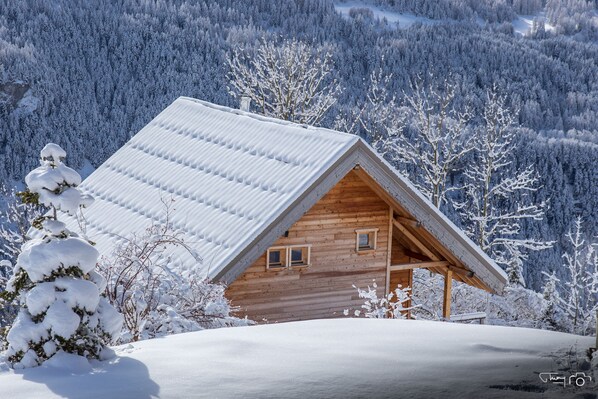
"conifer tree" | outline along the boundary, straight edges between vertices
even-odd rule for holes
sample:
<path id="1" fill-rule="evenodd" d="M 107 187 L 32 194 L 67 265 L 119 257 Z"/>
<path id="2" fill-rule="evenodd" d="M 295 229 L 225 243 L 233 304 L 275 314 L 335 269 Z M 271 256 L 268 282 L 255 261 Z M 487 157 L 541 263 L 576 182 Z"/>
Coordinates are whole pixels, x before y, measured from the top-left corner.
<path id="1" fill-rule="evenodd" d="M 542 292 L 544 304 L 540 321 L 540 326 L 550 330 L 560 331 L 563 327 L 563 316 L 562 307 L 564 303 L 557 289 L 560 281 L 556 276 L 554 271 L 550 274 L 543 272 L 543 274 L 547 279 Z"/>
<path id="2" fill-rule="evenodd" d="M 104 290 L 105 280 L 93 270 L 99 255 L 98 251 L 86 240 L 69 231 L 58 217 L 60 211 L 74 214 L 87 199 L 77 188 L 81 181 L 79 174 L 64 164 L 65 151 L 57 145 L 52 143 L 45 146 L 41 152 L 41 165 L 26 176 L 27 190 L 20 195 L 24 203 L 36 204 L 40 203 L 50 208 L 49 214 L 39 217 L 31 224 L 41 232 L 40 237 L 25 242 L 17 259 L 13 275 L 2 295 L 5 301 L 16 301 L 20 307 L 19 313 L 6 338 L 8 344 L 7 357 L 15 368 L 33 367 L 42 363 L 61 351 L 90 358 L 101 359 L 110 353 L 106 346 L 121 332 L 122 317 L 100 293 Z"/>

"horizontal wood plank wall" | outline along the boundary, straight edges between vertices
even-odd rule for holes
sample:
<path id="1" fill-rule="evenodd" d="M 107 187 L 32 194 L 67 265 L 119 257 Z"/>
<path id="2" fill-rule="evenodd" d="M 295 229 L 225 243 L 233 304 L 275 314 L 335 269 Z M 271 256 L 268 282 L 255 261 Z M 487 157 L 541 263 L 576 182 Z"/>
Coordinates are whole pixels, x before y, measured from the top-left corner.
<path id="1" fill-rule="evenodd" d="M 343 317 L 343 309 L 358 309 L 363 304 L 352 284 L 364 288 L 376 281 L 381 296 L 385 294 L 389 216 L 388 205 L 381 199 L 354 173 L 350 172 L 288 231 L 288 237 L 281 237 L 272 246 L 311 244 L 311 266 L 304 268 L 278 271 L 266 270 L 266 254 L 262 256 L 228 287 L 226 294 L 234 306 L 238 306 L 241 314 L 259 322 L 275 322 L 321 318 Z M 363 254 L 356 253 L 356 228 L 378 228 L 376 250 Z"/>

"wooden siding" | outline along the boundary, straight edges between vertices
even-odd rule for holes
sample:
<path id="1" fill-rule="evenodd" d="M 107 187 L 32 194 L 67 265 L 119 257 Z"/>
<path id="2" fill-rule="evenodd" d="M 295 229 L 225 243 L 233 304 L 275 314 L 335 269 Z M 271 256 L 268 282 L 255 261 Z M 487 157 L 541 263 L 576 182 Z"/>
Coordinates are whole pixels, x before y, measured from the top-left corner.
<path id="1" fill-rule="evenodd" d="M 234 306 L 239 306 L 241 315 L 247 315 L 250 319 L 269 322 L 338 317 L 343 317 L 343 309 L 358 309 L 362 303 L 352 285 L 364 288 L 375 280 L 380 294 L 385 294 L 389 229 L 389 207 L 355 172 L 350 172 L 297 222 L 288 230 L 288 237 L 281 237 L 272 246 L 311 244 L 311 266 L 281 270 L 266 270 L 266 255 L 264 254 L 228 287 L 226 294 Z M 363 228 L 378 228 L 376 249 L 365 253 L 356 253 L 356 230 Z"/>

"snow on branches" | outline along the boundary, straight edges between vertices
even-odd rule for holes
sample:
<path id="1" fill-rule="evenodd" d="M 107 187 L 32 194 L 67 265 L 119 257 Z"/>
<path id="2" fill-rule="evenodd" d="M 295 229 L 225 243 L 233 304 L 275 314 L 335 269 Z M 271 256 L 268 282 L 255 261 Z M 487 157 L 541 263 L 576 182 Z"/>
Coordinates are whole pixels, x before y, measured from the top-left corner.
<path id="1" fill-rule="evenodd" d="M 474 148 L 468 137 L 468 124 L 472 116 L 468 110 L 460 110 L 454 104 L 458 87 L 447 79 L 439 87 L 425 86 L 420 79 L 412 81 L 411 86 L 412 95 L 405 96 L 402 105 L 398 104 L 395 97 L 390 95 L 386 89 L 391 76 L 384 77 L 379 73 L 373 73 L 370 78 L 371 82 L 368 97 L 368 104 L 360 117 L 363 126 L 371 137 L 374 147 L 393 164 L 416 167 L 416 171 L 411 180 L 436 207 L 440 208 L 446 200 L 447 195 L 452 189 L 449 184 L 449 178 L 457 169 L 461 160 Z"/>
<path id="2" fill-rule="evenodd" d="M 248 320 L 235 317 L 230 314 L 235 310 L 224 296 L 224 286 L 194 275 L 183 275 L 174 267 L 170 253 L 177 247 L 182 248 L 192 254 L 198 263 L 202 261 L 171 226 L 170 217 L 174 200 L 163 201 L 166 211 L 165 219 L 159 223 L 153 223 L 141 234 L 123 240 L 110 257 L 102 257 L 99 264 L 99 271 L 108 279 L 104 292 L 109 301 L 124 315 L 124 330 L 119 342 L 137 341 L 172 334 L 204 329 L 253 324 Z"/>
<path id="3" fill-rule="evenodd" d="M 538 179 L 533 164 L 521 170 L 514 169 L 512 165 L 516 134 L 514 128 L 516 121 L 516 114 L 511 112 L 506 104 L 506 98 L 498 94 L 495 86 L 487 95 L 481 126 L 477 127 L 472 142 L 475 147 L 473 162 L 469 162 L 465 169 L 465 190 L 466 200 L 457 206 L 466 225 L 466 232 L 484 251 L 507 270 L 510 285 L 525 286 L 522 270 L 527 251 L 535 251 L 551 248 L 553 242 L 529 238 L 520 238 L 521 222 L 528 220 L 543 220 L 547 206 L 546 202 L 532 203 L 529 195 L 538 189 Z"/>
<path id="4" fill-rule="evenodd" d="M 36 219 L 46 212 L 48 208 L 41 206 L 22 202 L 18 192 L 13 188 L 8 188 L 4 186 L 0 186 L 0 195 L 4 200 L 4 205 L 0 212 L 0 218 L 3 222 L 0 226 L 0 257 L 4 257 L 14 263 L 20 251 L 21 245 L 28 239 L 27 233 L 31 226 L 31 221 Z"/>
<path id="5" fill-rule="evenodd" d="M 12 278 L 7 283 L 6 291 L 1 293 L 3 300 L 17 303 L 21 308 L 6 337 L 8 345 L 7 357 L 15 368 L 32 367 L 40 364 L 56 355 L 64 352 L 95 359 L 104 358 L 112 353 L 107 347 L 119 333 L 122 325 L 122 318 L 100 293 L 104 289 L 105 280 L 94 270 L 99 254 L 91 244 L 68 230 L 58 218 L 57 210 L 75 213 L 84 198 L 76 187 L 81 181 L 79 174 L 64 164 L 65 152 L 57 144 L 49 144 L 41 151 L 41 165 L 26 176 L 27 190 L 21 196 L 25 203 L 34 204 L 42 203 L 50 208 L 52 214 L 38 217 L 32 225 L 40 230 L 42 237 L 25 242 L 17 259 Z"/>
<path id="6" fill-rule="evenodd" d="M 295 122 L 316 125 L 320 122 L 328 110 L 334 105 L 341 90 L 340 84 L 331 77 L 333 67 L 331 52 L 322 47 L 314 48 L 307 44 L 293 39 L 285 40 L 280 44 L 275 44 L 264 39 L 253 52 L 244 52 L 234 51 L 228 61 L 229 69 L 229 92 L 236 97 L 248 96 L 261 114 Z"/>
<path id="7" fill-rule="evenodd" d="M 408 312 L 415 308 L 410 306 L 411 296 L 409 287 L 404 288 L 400 285 L 392 292 L 385 296 L 378 297 L 377 291 L 378 287 L 375 280 L 371 286 L 368 285 L 367 290 L 359 288 L 354 285 L 353 286 L 357 291 L 360 298 L 365 300 L 363 305 L 361 305 L 361 310 L 354 310 L 353 315 L 357 317 L 363 314 L 367 318 L 374 318 L 381 319 L 385 318 L 396 319 L 403 319 L 407 318 Z M 343 314 L 348 317 L 350 312 L 347 308 Z"/>
<path id="8" fill-rule="evenodd" d="M 598 308 L 598 243 L 587 243 L 583 236 L 583 220 L 578 216 L 574 223 L 574 227 L 566 235 L 570 249 L 567 253 L 563 254 L 565 277 L 561 283 L 561 288 L 565 298 L 561 303 L 564 311 L 570 324 L 568 328 L 570 332 L 581 334 L 588 334 L 594 331 L 596 320 L 596 312 Z"/>

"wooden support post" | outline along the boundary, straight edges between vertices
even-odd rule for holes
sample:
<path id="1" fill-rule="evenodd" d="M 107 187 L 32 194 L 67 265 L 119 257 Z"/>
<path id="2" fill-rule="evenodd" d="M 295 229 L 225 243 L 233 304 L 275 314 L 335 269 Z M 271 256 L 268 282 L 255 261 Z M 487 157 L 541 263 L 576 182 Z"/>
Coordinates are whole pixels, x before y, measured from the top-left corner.
<path id="1" fill-rule="evenodd" d="M 385 290 L 385 295 L 388 295 L 390 291 L 394 288 L 390 286 L 390 274 L 391 270 L 392 250 L 392 242 L 393 238 L 392 237 L 393 227 L 394 213 L 392 207 L 389 206 L 389 223 L 388 230 L 389 228 L 388 234 L 387 257 L 386 273 Z"/>
<path id="2" fill-rule="evenodd" d="M 443 315 L 444 319 L 448 321 L 450 318 L 451 299 L 452 291 L 452 277 L 453 271 L 449 269 L 446 273 L 445 277 L 444 286 L 443 311 Z"/>

